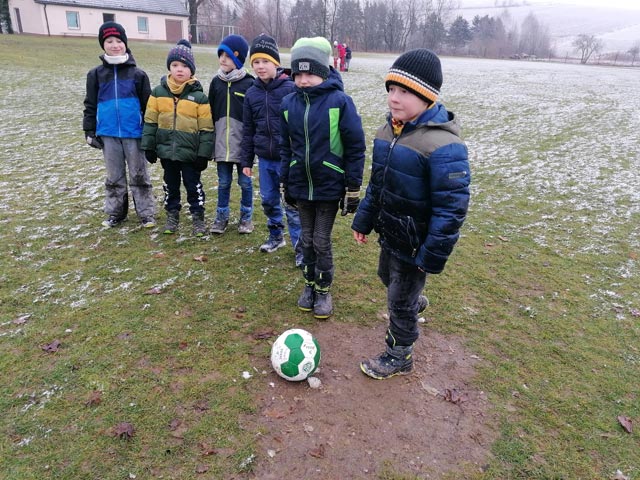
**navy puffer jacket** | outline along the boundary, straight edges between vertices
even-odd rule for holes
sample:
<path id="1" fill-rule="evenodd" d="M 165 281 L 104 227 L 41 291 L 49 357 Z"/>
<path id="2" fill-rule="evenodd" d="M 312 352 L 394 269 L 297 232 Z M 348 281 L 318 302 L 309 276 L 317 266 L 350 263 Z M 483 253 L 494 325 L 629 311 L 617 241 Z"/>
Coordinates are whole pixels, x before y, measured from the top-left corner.
<path id="1" fill-rule="evenodd" d="M 329 78 L 319 85 L 303 89 L 296 87 L 295 92 L 285 97 L 282 103 L 281 132 L 281 181 L 286 184 L 291 197 L 297 200 L 324 201 L 338 200 L 343 197 L 346 187 L 357 189 L 361 187 L 366 146 L 361 120 L 351 97 L 344 93 L 341 77 L 331 66 Z"/>
<path id="2" fill-rule="evenodd" d="M 284 74 L 282 69 L 278 69 L 276 77 L 268 83 L 256 78 L 253 85 L 248 89 L 245 95 L 243 111 L 243 134 L 241 167 L 253 167 L 255 156 L 271 160 L 280 160 L 279 146 L 280 142 L 280 106 L 284 97 L 295 90 L 295 85 L 291 78 Z"/>
<path id="3" fill-rule="evenodd" d="M 416 121 L 406 124 L 399 136 L 395 138 L 390 120 L 378 130 L 374 141 L 373 160 L 370 182 L 352 224 L 352 230 L 368 235 L 373 229 L 378 233 L 381 247 L 402 260 L 415 265 L 427 272 L 436 274 L 441 272 L 459 237 L 459 230 L 465 219 L 469 202 L 470 170 L 466 145 L 459 137 L 460 129 L 452 113 L 448 112 L 442 104 L 425 111 Z"/>

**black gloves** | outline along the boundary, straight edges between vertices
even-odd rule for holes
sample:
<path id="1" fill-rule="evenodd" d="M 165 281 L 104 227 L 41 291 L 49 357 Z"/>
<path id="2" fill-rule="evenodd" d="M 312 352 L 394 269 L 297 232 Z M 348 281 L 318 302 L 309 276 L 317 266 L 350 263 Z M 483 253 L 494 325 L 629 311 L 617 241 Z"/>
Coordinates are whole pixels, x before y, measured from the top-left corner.
<path id="1" fill-rule="evenodd" d="M 209 162 L 209 159 L 205 157 L 197 157 L 196 161 L 194 163 L 194 168 L 200 172 L 204 171 L 207 167 Z"/>
<path id="2" fill-rule="evenodd" d="M 292 208 L 297 208 L 297 204 L 296 200 L 292 197 L 290 195 L 286 184 L 281 182 L 280 187 L 281 195 L 285 204 L 285 206 L 288 206 Z"/>
<path id="3" fill-rule="evenodd" d="M 98 149 L 102 150 L 104 146 L 104 145 L 100 137 L 96 136 L 96 135 L 95 131 L 86 131 L 85 134 L 86 143 L 92 147 Z"/>
<path id="4" fill-rule="evenodd" d="M 144 153 L 147 161 L 152 164 L 156 163 L 157 159 L 157 155 L 155 151 L 151 150 L 145 150 Z"/>
<path id="5" fill-rule="evenodd" d="M 360 202 L 360 187 L 348 187 L 346 190 L 345 195 L 340 201 L 339 206 L 341 210 L 341 215 L 345 216 L 350 213 L 354 213 L 356 212 Z"/>

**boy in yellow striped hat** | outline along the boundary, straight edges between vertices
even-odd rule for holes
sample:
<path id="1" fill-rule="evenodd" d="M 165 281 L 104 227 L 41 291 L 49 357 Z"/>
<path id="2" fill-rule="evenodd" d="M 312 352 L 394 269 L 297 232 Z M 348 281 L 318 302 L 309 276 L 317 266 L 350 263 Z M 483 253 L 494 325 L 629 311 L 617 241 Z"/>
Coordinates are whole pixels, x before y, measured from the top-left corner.
<path id="1" fill-rule="evenodd" d="M 372 170 L 365 197 L 359 206 L 352 225 L 354 240 L 363 244 L 373 229 L 378 233 L 381 250 L 377 273 L 387 289 L 389 324 L 385 340 L 385 352 L 359 363 L 363 373 L 378 380 L 409 373 L 413 370 L 413 346 L 419 335 L 417 314 L 426 308 L 428 301 L 422 293 L 428 274 L 440 274 L 459 237 L 459 230 L 465 219 L 469 201 L 470 174 L 467 148 L 460 136 L 460 127 L 454 114 L 437 101 L 443 79 L 440 59 L 429 49 L 417 49 L 406 52 L 395 61 L 385 78 L 390 113 L 386 123 L 377 131 L 374 141 Z"/>

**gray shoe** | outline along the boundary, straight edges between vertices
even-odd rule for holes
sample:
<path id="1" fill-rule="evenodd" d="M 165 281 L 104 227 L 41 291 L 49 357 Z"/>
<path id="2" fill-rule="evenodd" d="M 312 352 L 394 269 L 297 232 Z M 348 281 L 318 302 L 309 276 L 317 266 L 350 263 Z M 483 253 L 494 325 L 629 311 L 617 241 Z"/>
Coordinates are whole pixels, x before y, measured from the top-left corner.
<path id="1" fill-rule="evenodd" d="M 241 220 L 238 226 L 238 232 L 241 234 L 249 234 L 253 232 L 254 230 L 254 226 L 251 220 Z"/>
<path id="2" fill-rule="evenodd" d="M 156 222 L 154 218 L 152 217 L 144 217 L 142 218 L 141 219 L 141 224 L 143 228 L 152 228 L 156 227 Z"/>
<path id="3" fill-rule="evenodd" d="M 271 253 L 282 247 L 284 247 L 286 244 L 284 237 L 270 237 L 267 241 L 260 246 L 260 251 L 266 253 Z"/>
<path id="4" fill-rule="evenodd" d="M 363 373 L 375 379 L 385 379 L 397 375 L 405 375 L 410 373 L 413 368 L 413 363 L 412 352 L 413 346 L 396 346 L 392 348 L 387 345 L 386 351 L 376 357 L 364 361 L 360 363 L 360 367 Z"/>
<path id="5" fill-rule="evenodd" d="M 200 212 L 192 214 L 193 231 L 193 235 L 197 237 L 203 237 L 207 232 L 206 225 L 204 219 L 204 212 Z"/>
<path id="6" fill-rule="evenodd" d="M 228 219 L 225 219 L 219 216 L 217 216 L 215 220 L 210 229 L 210 232 L 214 234 L 222 234 L 226 231 L 228 223 Z"/>
<path id="7" fill-rule="evenodd" d="M 167 212 L 167 218 L 166 223 L 164 227 L 163 234 L 173 234 L 177 231 L 179 223 L 179 210 L 172 210 Z"/>
<path id="8" fill-rule="evenodd" d="M 304 289 L 297 302 L 297 305 L 300 310 L 307 312 L 313 310 L 315 301 L 315 283 L 305 283 Z"/>
<path id="9" fill-rule="evenodd" d="M 107 219 L 102 222 L 102 226 L 113 228 L 119 225 L 124 222 L 127 218 L 125 214 L 125 216 L 110 215 Z"/>
<path id="10" fill-rule="evenodd" d="M 332 315 L 333 311 L 332 297 L 330 292 L 327 290 L 321 290 L 316 285 L 315 293 L 315 297 L 313 305 L 314 318 L 319 319 L 325 320 Z"/>
<path id="11" fill-rule="evenodd" d="M 422 313 L 429 305 L 429 301 L 427 297 L 423 295 L 420 295 L 418 299 L 418 312 L 416 313 Z"/>

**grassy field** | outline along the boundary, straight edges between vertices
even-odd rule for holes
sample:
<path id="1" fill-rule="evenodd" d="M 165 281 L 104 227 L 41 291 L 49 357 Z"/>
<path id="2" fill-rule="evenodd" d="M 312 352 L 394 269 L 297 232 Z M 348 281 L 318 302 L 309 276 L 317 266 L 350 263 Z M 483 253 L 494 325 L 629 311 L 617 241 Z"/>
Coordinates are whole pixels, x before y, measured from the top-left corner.
<path id="1" fill-rule="evenodd" d="M 256 233 L 244 237 L 231 232 L 220 238 L 194 239 L 185 220 L 177 237 L 140 230 L 132 216 L 122 229 L 102 228 L 103 168 L 99 153 L 84 144 L 81 127 L 85 77 L 100 52 L 95 39 L 60 39 L 0 35 L 0 59 L 4 74 L 0 89 L 0 312 L 0 477 L 6 479 L 238 478 L 251 475 L 251 459 L 265 455 L 255 449 L 255 432 L 242 428 L 241 417 L 255 413 L 255 383 L 242 372 L 254 373 L 253 357 L 269 355 L 269 342 L 259 339 L 264 332 L 278 332 L 292 325 L 313 328 L 312 319 L 300 316 L 293 302 L 303 284 L 289 249 L 265 256 L 257 248 L 267 233 L 256 190 Z M 472 160 L 473 199 L 461 240 L 444 273 L 429 280 L 431 329 L 461 337 L 482 360 L 476 381 L 492 402 L 500 433 L 484 472 L 462 472 L 454 478 L 501 479 L 612 479 L 618 470 L 630 478 L 640 478 L 640 299 L 638 291 L 640 240 L 640 86 L 635 71 L 613 68 L 445 58 L 444 101 L 461 117 Z M 377 320 L 371 298 L 383 296 L 375 274 L 377 245 L 358 248 L 351 239 L 348 218 L 338 218 L 334 240 L 337 269 L 335 322 L 366 326 Z M 369 144 L 386 111 L 382 78 L 393 57 L 356 55 L 344 83 L 363 117 Z M 155 86 L 163 73 L 168 45 L 132 43 L 133 52 Z M 216 68 L 213 48 L 195 47 L 197 74 L 207 89 Z M 215 206 L 215 171 L 204 172 L 209 221 Z M 152 167 L 155 195 L 161 200 L 160 166 Z M 634 420 L 636 428 L 629 434 L 619 424 L 618 415 Z M 136 429 L 127 441 L 125 422 Z M 234 205 L 237 212 L 238 188 L 234 184 Z"/>

